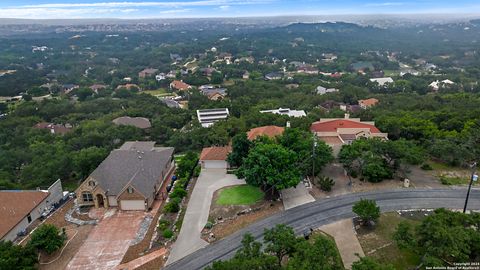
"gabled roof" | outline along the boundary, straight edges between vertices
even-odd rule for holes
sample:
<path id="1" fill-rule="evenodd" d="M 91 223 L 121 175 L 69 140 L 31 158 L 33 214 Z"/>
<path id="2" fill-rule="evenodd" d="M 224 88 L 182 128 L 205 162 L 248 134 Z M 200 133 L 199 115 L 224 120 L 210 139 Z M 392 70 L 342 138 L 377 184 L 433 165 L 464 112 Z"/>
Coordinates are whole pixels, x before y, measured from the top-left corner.
<path id="1" fill-rule="evenodd" d="M 248 139 L 251 140 L 255 140 L 257 137 L 262 136 L 267 136 L 271 138 L 283 134 L 285 128 L 271 125 L 272 126 L 266 126 L 254 128 L 250 130 L 247 134 Z"/>
<path id="2" fill-rule="evenodd" d="M 32 211 L 43 201 L 48 197 L 49 193 L 41 191 L 0 191 L 0 240 L 10 231 Z"/>
<path id="3" fill-rule="evenodd" d="M 171 82 L 170 86 L 173 88 L 180 90 L 185 90 L 190 88 L 192 87 L 188 84 L 182 81 L 176 80 L 175 80 Z"/>
<path id="4" fill-rule="evenodd" d="M 228 155 L 231 151 L 232 150 L 230 146 L 224 146 L 220 147 L 213 147 L 203 148 L 203 149 L 200 155 L 200 160 L 218 160 L 225 161 Z"/>
<path id="5" fill-rule="evenodd" d="M 141 193 L 150 196 L 154 191 L 154 186 L 162 176 L 164 169 L 168 167 L 168 163 L 173 153 L 174 149 L 170 147 L 151 147 L 155 142 L 127 142 L 119 149 L 112 151 L 109 155 L 90 175 L 104 191 L 107 196 L 118 196 L 128 183 Z"/>
<path id="6" fill-rule="evenodd" d="M 337 132 L 337 129 L 342 128 L 367 128 L 369 129 L 371 133 L 381 133 L 380 130 L 373 125 L 368 124 L 345 119 L 335 119 L 337 120 L 333 120 L 324 122 L 315 122 L 311 124 L 310 130 L 314 132 Z"/>
<path id="7" fill-rule="evenodd" d="M 379 101 L 378 99 L 372 98 L 368 98 L 370 99 L 360 100 L 358 101 L 360 105 L 364 105 L 364 106 L 368 107 L 376 105 Z"/>
<path id="8" fill-rule="evenodd" d="M 151 123 L 150 123 L 149 119 L 141 117 L 134 117 L 124 116 L 114 119 L 112 122 L 117 125 L 123 125 L 134 126 L 141 129 L 146 129 L 151 127 Z"/>

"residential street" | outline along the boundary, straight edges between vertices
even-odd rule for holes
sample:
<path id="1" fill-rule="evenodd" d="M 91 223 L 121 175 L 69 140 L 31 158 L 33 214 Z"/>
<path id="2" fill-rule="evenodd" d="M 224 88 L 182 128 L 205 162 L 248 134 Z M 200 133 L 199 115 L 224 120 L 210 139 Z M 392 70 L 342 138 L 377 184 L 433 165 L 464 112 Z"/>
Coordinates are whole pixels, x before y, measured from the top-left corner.
<path id="1" fill-rule="evenodd" d="M 312 228 L 315 228 L 344 219 L 353 217 L 352 206 L 354 203 L 362 198 L 374 199 L 383 212 L 406 209 L 444 208 L 459 209 L 463 208 L 466 193 L 466 189 L 460 188 L 458 189 L 434 189 L 396 190 L 349 194 L 320 200 L 297 207 L 274 215 L 251 225 L 235 233 L 228 237 L 183 258 L 175 263 L 169 265 L 166 269 L 201 269 L 215 260 L 226 259 L 232 257 L 240 246 L 243 235 L 247 232 L 251 233 L 257 240 L 261 240 L 264 229 L 273 227 L 276 224 L 282 223 L 292 227 L 298 235 Z M 480 189 L 473 189 L 470 195 L 469 205 L 469 209 L 480 209 Z"/>
<path id="2" fill-rule="evenodd" d="M 227 174 L 225 169 L 202 169 L 201 173 L 198 178 L 189 202 L 187 208 L 180 233 L 170 253 L 167 263 L 167 265 L 172 263 L 208 245 L 208 243 L 201 238 L 201 232 L 208 220 L 211 203 L 214 191 L 227 186 L 245 184 L 245 180 L 239 180 L 234 174 Z"/>

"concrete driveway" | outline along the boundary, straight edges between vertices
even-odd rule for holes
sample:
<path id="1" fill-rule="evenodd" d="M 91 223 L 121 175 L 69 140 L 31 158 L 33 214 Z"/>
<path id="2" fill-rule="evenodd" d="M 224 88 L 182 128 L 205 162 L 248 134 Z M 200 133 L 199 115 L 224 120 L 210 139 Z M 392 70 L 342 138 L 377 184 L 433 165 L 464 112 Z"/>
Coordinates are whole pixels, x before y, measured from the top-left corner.
<path id="1" fill-rule="evenodd" d="M 309 193 L 303 182 L 301 182 L 295 187 L 289 188 L 281 191 L 281 195 L 285 211 L 286 210 L 301 205 L 311 202 L 315 201 L 315 199 Z"/>
<path id="2" fill-rule="evenodd" d="M 128 249 L 131 243 L 135 238 L 141 223 L 147 213 L 140 211 L 120 211 L 114 208 L 110 208 L 105 212 L 103 217 L 99 222 L 92 230 L 87 238 L 76 254 L 68 264 L 66 269 L 71 270 L 110 270 L 119 265 L 124 255 Z"/>
<path id="3" fill-rule="evenodd" d="M 167 263 L 168 264 L 172 263 L 208 245 L 208 243 L 201 238 L 201 232 L 208 220 L 211 202 L 215 191 L 224 187 L 228 186 L 245 184 L 245 180 L 239 180 L 234 174 L 227 174 L 225 169 L 202 169 L 202 170 L 198 178 L 187 207 L 180 233 L 170 253 Z"/>

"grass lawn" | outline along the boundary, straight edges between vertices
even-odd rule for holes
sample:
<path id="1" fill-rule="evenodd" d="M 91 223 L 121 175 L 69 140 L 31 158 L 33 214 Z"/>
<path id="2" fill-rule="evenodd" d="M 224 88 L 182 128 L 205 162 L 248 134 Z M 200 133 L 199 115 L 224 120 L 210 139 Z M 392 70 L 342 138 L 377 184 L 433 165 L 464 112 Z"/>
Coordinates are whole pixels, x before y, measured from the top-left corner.
<path id="1" fill-rule="evenodd" d="M 168 93 L 165 89 L 160 88 L 156 90 L 148 90 L 141 92 L 144 93 L 149 94 L 154 96 L 158 96 L 173 95 L 172 93 Z"/>
<path id="2" fill-rule="evenodd" d="M 412 269 L 420 263 L 420 256 L 408 250 L 399 249 L 392 238 L 397 226 L 401 221 L 405 221 L 413 225 L 417 225 L 421 221 L 403 217 L 395 212 L 391 212 L 382 214 L 375 228 L 370 230 L 367 229 L 363 232 L 359 233 L 358 238 L 366 256 L 370 256 L 378 260 L 380 263 L 391 264 L 397 269 Z"/>
<path id="3" fill-rule="evenodd" d="M 239 186 L 228 187 L 220 191 L 220 193 L 217 200 L 216 199 L 216 204 L 221 205 L 246 205 L 253 204 L 259 201 L 263 198 L 264 194 L 259 188 L 248 185 L 241 185 Z"/>

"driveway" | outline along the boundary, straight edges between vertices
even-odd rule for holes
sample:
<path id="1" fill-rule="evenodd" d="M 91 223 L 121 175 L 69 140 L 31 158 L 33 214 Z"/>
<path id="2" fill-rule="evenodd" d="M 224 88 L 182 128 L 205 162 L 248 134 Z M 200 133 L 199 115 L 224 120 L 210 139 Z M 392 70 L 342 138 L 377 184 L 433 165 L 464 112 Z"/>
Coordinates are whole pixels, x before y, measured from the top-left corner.
<path id="1" fill-rule="evenodd" d="M 297 234 L 301 234 L 311 228 L 315 228 L 344 219 L 354 217 L 352 210 L 353 204 L 363 198 L 376 200 L 382 212 L 410 209 L 432 209 L 441 207 L 455 209 L 459 209 L 463 208 L 466 192 L 465 188 L 457 189 L 433 189 L 385 190 L 373 192 L 347 194 L 317 201 L 299 206 L 295 208 L 281 212 L 252 224 L 223 239 L 216 242 L 164 268 L 165 270 L 182 269 L 187 269 L 191 270 L 202 269 L 215 260 L 223 260 L 231 258 L 240 246 L 243 235 L 247 232 L 251 233 L 256 241 L 262 241 L 264 229 L 273 227 L 277 224 L 282 223 L 292 227 Z M 480 209 L 480 189 L 472 189 L 469 202 L 469 209 Z"/>
<path id="2" fill-rule="evenodd" d="M 110 270 L 119 265 L 124 255 L 132 242 L 135 238 L 141 223 L 148 214 L 142 211 L 120 211 L 114 208 L 107 210 L 98 224 L 94 227 L 85 241 L 76 254 L 68 264 L 66 269 L 73 270 Z"/>
<path id="3" fill-rule="evenodd" d="M 285 211 L 286 210 L 304 204 L 315 201 L 313 197 L 309 192 L 302 181 L 295 187 L 289 188 L 281 191 L 281 195 Z"/>
<path id="4" fill-rule="evenodd" d="M 208 220 L 209 212 L 212 198 L 215 191 L 224 187 L 228 186 L 245 184 L 245 180 L 239 180 L 234 174 L 227 174 L 225 169 L 202 169 L 202 170 L 197 180 L 186 210 L 180 233 L 175 243 L 174 243 L 167 262 L 167 265 L 176 261 L 208 245 L 208 243 L 201 238 L 201 232 Z"/>

